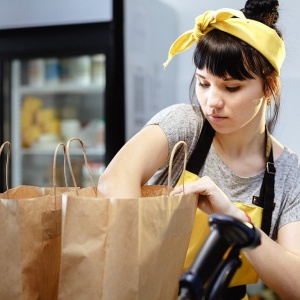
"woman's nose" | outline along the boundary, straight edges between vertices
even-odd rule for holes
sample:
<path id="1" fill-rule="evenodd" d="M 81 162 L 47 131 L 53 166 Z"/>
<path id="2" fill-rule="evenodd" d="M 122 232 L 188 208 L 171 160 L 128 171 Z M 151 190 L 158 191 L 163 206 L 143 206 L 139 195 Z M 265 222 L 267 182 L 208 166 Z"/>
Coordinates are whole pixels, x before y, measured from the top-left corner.
<path id="1" fill-rule="evenodd" d="M 223 104 L 222 94 L 217 88 L 211 87 L 210 86 L 210 90 L 208 94 L 207 103 L 208 106 L 213 107 L 221 108 L 222 107 L 224 103 Z"/>

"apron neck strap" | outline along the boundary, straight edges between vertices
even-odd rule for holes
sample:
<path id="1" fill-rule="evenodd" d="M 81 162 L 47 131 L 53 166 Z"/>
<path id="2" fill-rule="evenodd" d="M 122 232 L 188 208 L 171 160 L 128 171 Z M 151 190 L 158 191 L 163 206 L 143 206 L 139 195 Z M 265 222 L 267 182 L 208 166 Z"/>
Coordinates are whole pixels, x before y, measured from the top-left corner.
<path id="1" fill-rule="evenodd" d="M 272 214 L 275 206 L 274 202 L 275 192 L 274 194 L 275 186 L 275 175 L 276 171 L 274 163 L 272 144 L 271 136 L 270 136 L 269 132 L 266 127 L 266 168 L 261 188 L 259 197 L 253 196 L 252 203 L 257 205 L 263 208 L 263 212 L 261 229 L 268 235 L 269 235 L 271 227 L 272 219 Z"/>
<path id="2" fill-rule="evenodd" d="M 259 197 L 253 196 L 253 204 L 257 205 L 263 208 L 262 224 L 261 228 L 268 236 L 270 232 L 272 218 L 272 214 L 274 207 L 274 193 L 275 175 L 276 171 L 274 163 L 271 137 L 266 127 L 265 133 L 266 143 L 265 147 L 266 159 L 266 169 L 264 174 L 264 178 L 262 184 Z M 203 126 L 201 133 L 195 148 L 188 161 L 186 168 L 186 170 L 190 172 L 198 175 L 205 162 L 207 156 L 213 140 L 215 133 L 215 131 L 207 120 L 205 120 Z"/>

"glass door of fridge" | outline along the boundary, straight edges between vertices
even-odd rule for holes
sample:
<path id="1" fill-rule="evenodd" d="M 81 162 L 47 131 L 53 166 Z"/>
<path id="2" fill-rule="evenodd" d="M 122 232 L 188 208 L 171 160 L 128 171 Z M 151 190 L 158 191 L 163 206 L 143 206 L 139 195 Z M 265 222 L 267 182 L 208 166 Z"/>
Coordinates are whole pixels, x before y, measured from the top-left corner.
<path id="1" fill-rule="evenodd" d="M 88 167 L 96 183 L 105 166 L 106 138 L 105 98 L 106 80 L 106 56 L 102 53 L 92 55 L 86 55 L 63 57 L 42 57 L 26 59 L 15 59 L 11 61 L 11 165 L 11 172 L 12 186 L 17 186 L 21 184 L 44 186 L 52 186 L 53 164 L 53 159 L 56 146 L 60 143 L 65 143 L 72 138 L 79 138 L 84 144 L 88 161 Z M 83 150 L 79 142 L 75 140 L 70 144 L 72 166 L 78 187 L 91 186 L 83 156 Z M 58 151 L 56 171 L 57 175 L 57 185 L 64 186 L 63 149 Z M 68 167 L 66 176 L 70 179 Z"/>

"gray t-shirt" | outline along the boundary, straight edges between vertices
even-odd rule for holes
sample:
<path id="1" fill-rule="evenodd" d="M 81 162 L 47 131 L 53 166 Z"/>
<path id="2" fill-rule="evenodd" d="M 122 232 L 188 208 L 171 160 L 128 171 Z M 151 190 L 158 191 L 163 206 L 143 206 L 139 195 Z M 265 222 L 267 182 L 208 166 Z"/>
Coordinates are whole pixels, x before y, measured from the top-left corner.
<path id="1" fill-rule="evenodd" d="M 275 162 L 276 173 L 275 178 L 275 206 L 272 217 L 270 236 L 275 240 L 277 236 L 278 229 L 284 225 L 296 221 L 300 221 L 300 174 L 299 157 L 286 147 L 283 152 Z M 146 125 L 155 124 L 160 126 L 166 135 L 169 143 L 169 154 L 178 141 L 186 141 L 188 148 L 188 159 L 193 151 L 199 138 L 203 124 L 203 119 L 200 113 L 196 114 L 193 106 L 188 104 L 177 104 L 166 108 L 154 116 Z M 259 196 L 264 174 L 264 171 L 252 177 L 241 177 L 237 175 L 229 168 L 225 165 L 216 152 L 212 144 L 204 165 L 199 174 L 200 176 L 207 175 L 219 186 L 232 202 L 240 202 L 251 205 L 253 196 Z M 183 151 L 178 151 L 173 162 L 173 174 L 172 185 L 175 185 L 177 179 L 182 171 L 183 165 Z M 154 175 L 149 182 L 151 184 L 167 184 L 168 165 L 166 162 Z"/>

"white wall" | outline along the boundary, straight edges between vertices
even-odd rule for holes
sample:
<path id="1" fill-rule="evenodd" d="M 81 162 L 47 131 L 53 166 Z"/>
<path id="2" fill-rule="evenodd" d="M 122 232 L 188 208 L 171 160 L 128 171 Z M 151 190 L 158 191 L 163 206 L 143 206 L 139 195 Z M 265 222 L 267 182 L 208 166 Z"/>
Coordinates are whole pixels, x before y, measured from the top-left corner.
<path id="1" fill-rule="evenodd" d="M 176 38 L 177 32 L 177 20 L 175 12 L 171 7 L 158 0 L 125 0 L 125 68 L 126 102 L 126 139 L 128 139 L 138 132 L 153 115 L 162 109 L 176 102 L 177 82 L 176 62 L 165 71 L 163 67 L 163 63 L 166 58 L 168 48 L 172 41 Z"/>
<path id="2" fill-rule="evenodd" d="M 280 17 L 279 26 L 285 38 L 287 56 L 281 72 L 282 88 L 281 107 L 280 116 L 274 134 L 284 145 L 290 148 L 298 154 L 300 154 L 300 137 L 296 134 L 300 128 L 300 99 L 298 99 L 298 82 L 300 82 L 300 49 L 298 17 L 300 9 L 300 1 L 294 0 L 280 0 Z M 245 2 L 243 1 L 229 0 L 225 1 L 215 0 L 206 1 L 192 0 L 160 0 L 164 3 L 167 4 L 177 12 L 178 26 L 178 36 L 185 31 L 193 28 L 195 17 L 210 9 L 214 10 L 219 8 L 228 7 L 236 9 L 241 9 Z M 189 102 L 188 96 L 189 86 L 194 69 L 192 59 L 193 47 L 187 51 L 177 56 L 170 62 L 170 65 L 176 62 L 178 65 L 178 80 L 176 96 L 175 102 Z M 167 72 L 165 76 L 170 76 Z"/>

